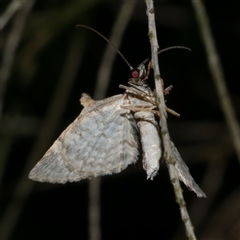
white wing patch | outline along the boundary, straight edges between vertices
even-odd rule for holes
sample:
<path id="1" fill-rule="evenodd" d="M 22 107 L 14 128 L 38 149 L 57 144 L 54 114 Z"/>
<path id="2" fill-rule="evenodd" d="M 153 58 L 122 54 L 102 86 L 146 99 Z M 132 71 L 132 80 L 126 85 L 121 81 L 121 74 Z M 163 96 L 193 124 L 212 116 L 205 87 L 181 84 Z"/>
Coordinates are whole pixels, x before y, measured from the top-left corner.
<path id="1" fill-rule="evenodd" d="M 75 120 L 59 137 L 53 144 L 43 157 L 32 170 L 29 175 L 31 179 L 43 182 L 62 183 L 77 181 L 82 179 L 95 177 L 108 174 L 117 173 L 125 169 L 128 165 L 136 162 L 138 157 L 138 144 L 136 135 L 137 127 L 135 121 L 129 110 L 121 108 L 125 99 L 125 95 L 118 95 L 98 101 L 95 101 L 85 94 L 80 101 L 85 107 L 79 116 Z"/>

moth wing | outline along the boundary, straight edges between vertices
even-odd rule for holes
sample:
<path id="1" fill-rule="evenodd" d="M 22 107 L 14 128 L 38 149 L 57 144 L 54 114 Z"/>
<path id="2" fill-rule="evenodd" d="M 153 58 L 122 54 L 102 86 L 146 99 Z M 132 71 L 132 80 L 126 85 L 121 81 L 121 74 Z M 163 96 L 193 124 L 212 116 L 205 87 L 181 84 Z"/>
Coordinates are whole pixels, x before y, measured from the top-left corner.
<path id="1" fill-rule="evenodd" d="M 79 180 L 81 179 L 76 171 L 72 171 L 66 166 L 64 157 L 63 152 L 63 148 L 62 143 L 58 138 L 48 150 L 42 158 L 29 173 L 29 178 L 33 180 L 42 182 L 61 183 L 65 183 L 71 179 L 75 179 L 79 178 Z"/>
<path id="2" fill-rule="evenodd" d="M 171 144 L 174 156 L 176 161 L 175 165 L 179 178 L 188 188 L 196 193 L 198 197 L 206 197 L 206 195 L 205 194 L 194 180 L 191 175 L 187 166 L 183 160 L 182 159 L 178 151 L 173 142 L 171 142 Z"/>
<path id="3" fill-rule="evenodd" d="M 81 102 L 85 107 L 79 116 L 63 132 L 29 174 L 29 178 L 40 182 L 64 183 L 68 181 L 78 181 L 82 179 L 120 172 L 130 164 L 136 162 L 138 155 L 138 145 L 135 131 L 137 130 L 135 121 L 129 110 L 121 108 L 125 100 L 125 95 L 118 95 L 98 101 L 95 101 L 86 95 L 83 95 Z"/>

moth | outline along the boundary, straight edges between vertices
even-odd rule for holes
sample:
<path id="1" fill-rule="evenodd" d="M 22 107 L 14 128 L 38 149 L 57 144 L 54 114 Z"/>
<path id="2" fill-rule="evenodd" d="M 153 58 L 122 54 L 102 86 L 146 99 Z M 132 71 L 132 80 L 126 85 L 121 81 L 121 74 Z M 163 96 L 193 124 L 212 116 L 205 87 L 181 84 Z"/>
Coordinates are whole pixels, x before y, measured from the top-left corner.
<path id="1" fill-rule="evenodd" d="M 156 106 L 156 101 L 155 92 L 147 85 L 146 80 L 149 74 L 150 66 L 146 72 L 145 64 L 148 58 L 136 68 L 131 68 L 128 86 L 120 85 L 120 88 L 125 89 L 124 93 L 100 100 L 94 100 L 84 92 L 79 101 L 84 108 L 80 114 L 61 134 L 29 174 L 29 178 L 36 181 L 55 183 L 62 183 L 78 181 L 108 174 L 118 173 L 125 169 L 129 164 L 134 164 L 138 159 L 140 146 L 142 150 L 142 157 L 143 169 L 146 171 L 147 179 L 153 179 L 159 171 L 161 159 L 163 155 L 161 137 L 158 124 L 156 119 L 159 113 Z M 205 197 L 204 193 L 196 183 L 190 174 L 188 168 L 181 157 L 172 141 L 171 143 L 176 162 L 175 167 L 178 174 L 178 178 L 183 182 L 200 197 Z M 171 87 L 165 89 L 165 94 L 168 94 Z"/>

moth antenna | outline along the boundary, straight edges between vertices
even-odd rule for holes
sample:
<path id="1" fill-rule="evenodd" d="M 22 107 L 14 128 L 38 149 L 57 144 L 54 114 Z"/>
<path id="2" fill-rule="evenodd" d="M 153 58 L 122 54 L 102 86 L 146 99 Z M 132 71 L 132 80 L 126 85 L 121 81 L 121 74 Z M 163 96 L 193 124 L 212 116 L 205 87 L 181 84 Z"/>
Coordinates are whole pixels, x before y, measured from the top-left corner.
<path id="1" fill-rule="evenodd" d="M 75 26 L 77 27 L 81 27 L 86 28 L 94 32 L 104 39 L 107 43 L 109 43 L 122 58 L 132 71 L 134 69 L 124 56 L 121 52 L 109 39 L 99 32 L 93 28 L 86 25 L 80 24 L 79 24 Z M 168 47 L 164 49 L 158 51 L 158 55 L 159 54 L 166 51 L 174 49 L 183 49 L 191 51 L 191 49 L 187 47 L 181 46 L 171 46 L 173 47 Z M 150 57 L 149 57 L 146 59 L 140 64 L 138 65 L 142 65 L 150 61 Z"/>
<path id="2" fill-rule="evenodd" d="M 190 51 L 191 51 L 191 49 L 187 47 L 181 46 L 170 46 L 172 47 L 168 47 L 164 49 L 158 51 L 158 55 L 159 54 L 166 51 L 174 49 L 184 49 Z M 146 62 L 150 61 L 150 57 L 148 57 L 148 58 L 144 60 L 141 64 L 145 64 Z"/>
<path id="3" fill-rule="evenodd" d="M 75 26 L 78 27 L 83 27 L 88 29 L 96 33 L 97 34 L 110 44 L 115 50 L 122 58 L 130 68 L 132 70 L 133 68 L 124 56 L 120 51 L 109 39 L 99 32 L 93 28 L 86 25 L 79 24 Z"/>

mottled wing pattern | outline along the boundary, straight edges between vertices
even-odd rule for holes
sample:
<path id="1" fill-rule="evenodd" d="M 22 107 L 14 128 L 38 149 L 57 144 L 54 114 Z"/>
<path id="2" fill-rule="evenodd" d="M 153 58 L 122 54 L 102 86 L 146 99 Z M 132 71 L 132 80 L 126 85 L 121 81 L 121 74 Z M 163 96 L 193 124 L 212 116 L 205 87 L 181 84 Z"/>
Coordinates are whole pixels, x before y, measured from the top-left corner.
<path id="1" fill-rule="evenodd" d="M 85 107 L 79 116 L 75 120 L 59 137 L 53 144 L 43 157 L 32 170 L 29 175 L 31 179 L 43 182 L 62 183 L 70 182 L 102 175 L 117 173 L 124 169 L 130 164 L 136 162 L 138 155 L 138 151 L 137 134 L 133 131 L 137 131 L 137 127 L 134 119 L 129 110 L 121 108 L 125 100 L 125 95 L 118 95 L 98 101 L 94 101 L 84 93 L 81 102 Z"/>

